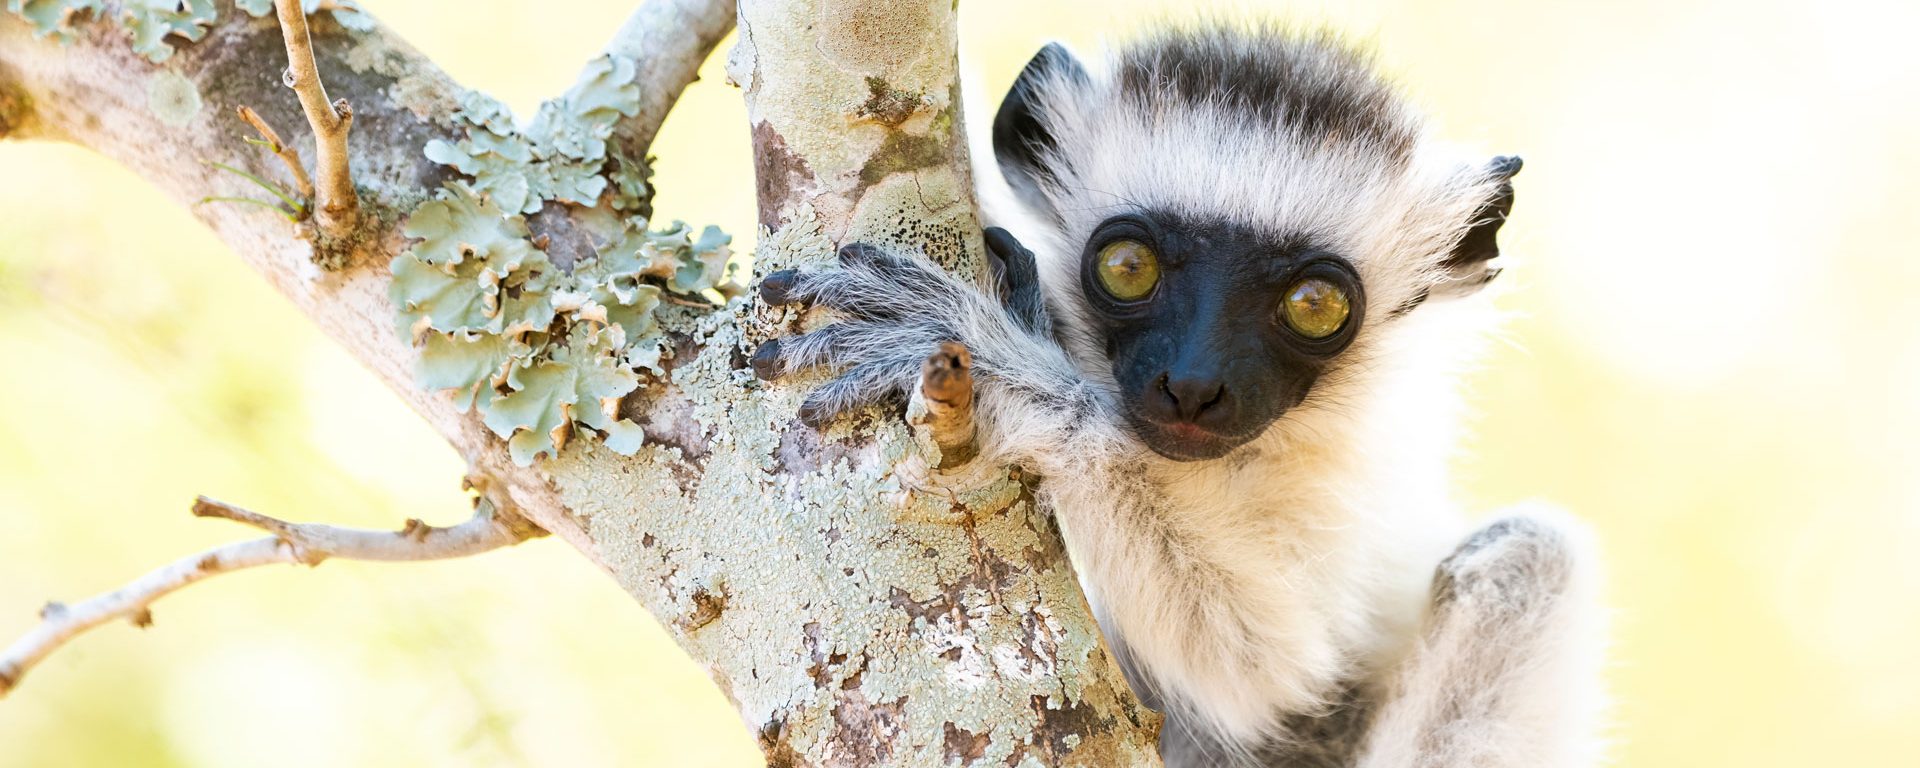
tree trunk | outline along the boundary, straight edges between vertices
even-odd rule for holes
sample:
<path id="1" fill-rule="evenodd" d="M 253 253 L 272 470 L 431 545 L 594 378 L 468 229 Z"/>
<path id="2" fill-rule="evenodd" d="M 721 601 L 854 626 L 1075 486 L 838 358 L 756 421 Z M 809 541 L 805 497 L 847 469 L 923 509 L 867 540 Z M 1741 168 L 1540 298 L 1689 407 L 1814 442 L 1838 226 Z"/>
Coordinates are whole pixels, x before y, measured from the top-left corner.
<path id="1" fill-rule="evenodd" d="M 260 208 L 194 203 L 232 187 L 232 178 L 198 160 L 224 158 L 263 178 L 285 177 L 274 156 L 242 143 L 252 132 L 233 110 L 248 105 L 298 147 L 312 147 L 309 125 L 279 76 L 287 61 L 277 23 L 223 6 L 201 41 L 171 40 L 175 51 L 161 66 L 134 52 L 113 13 L 73 19 L 71 45 L 35 38 L 23 17 L 0 11 L 0 136 L 71 141 L 115 158 L 191 209 L 237 253 L 401 396 L 469 460 L 487 497 L 570 542 L 672 629 L 682 648 L 708 668 L 775 765 L 1151 765 L 1158 718 L 1136 702 L 1102 643 L 1052 524 L 1016 471 L 974 466 L 952 476 L 928 470 L 912 429 L 889 413 L 815 432 L 794 419 L 803 387 L 760 385 L 745 367 L 754 345 L 791 322 L 820 323 L 738 297 L 720 309 L 663 305 L 658 314 L 672 353 L 618 411 L 646 428 L 647 441 L 630 457 L 584 437 L 528 468 L 514 464 L 503 441 L 450 398 L 414 385 L 415 348 L 396 331 L 389 262 L 408 247 L 405 218 L 458 173 L 426 158 L 428 141 L 461 139 L 452 117 L 465 91 L 383 28 L 349 31 L 322 13 L 311 18 L 314 53 L 329 92 L 352 103 L 351 168 L 360 195 L 359 232 L 333 245 Z M 824 261 L 840 243 L 859 241 L 922 249 L 952 269 L 977 270 L 980 252 L 955 78 L 955 9 L 949 0 L 876 4 L 849 0 L 744 0 L 728 74 L 745 89 L 753 126 L 762 225 L 757 270 Z M 653 0 L 609 48 L 636 59 L 642 106 L 607 142 L 610 160 L 639 162 L 658 122 L 728 22 L 726 6 L 700 0 Z M 554 259 L 602 241 L 605 198 L 595 207 L 549 202 L 527 222 Z M 340 250 L 339 260 L 315 259 L 314 241 Z"/>

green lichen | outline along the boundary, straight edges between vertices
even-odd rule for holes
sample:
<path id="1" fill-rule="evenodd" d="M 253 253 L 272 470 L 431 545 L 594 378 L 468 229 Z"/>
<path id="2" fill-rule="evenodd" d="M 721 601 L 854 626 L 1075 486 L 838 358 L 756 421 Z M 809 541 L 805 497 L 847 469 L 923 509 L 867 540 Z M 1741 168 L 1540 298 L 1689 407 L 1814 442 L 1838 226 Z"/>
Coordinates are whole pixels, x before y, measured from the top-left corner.
<path id="1" fill-rule="evenodd" d="M 213 0 L 123 0 L 119 5 L 119 18 L 131 36 L 133 50 L 155 63 L 164 62 L 174 54 L 171 38 L 194 43 L 203 39 L 218 16 Z M 51 38 L 63 43 L 73 40 L 73 21 L 82 14 L 102 15 L 108 8 L 104 0 L 7 0 L 5 10 L 20 16 L 33 25 L 36 38 Z M 376 23 L 351 0 L 332 0 L 331 11 L 336 21 L 346 28 L 361 31 L 371 30 Z M 273 11 L 273 0 L 236 0 L 235 5 L 250 16 L 261 17 Z M 303 8 L 309 16 L 321 10 L 322 0 L 303 0 Z"/>
<path id="2" fill-rule="evenodd" d="M 410 216 L 403 233 L 419 242 L 391 262 L 398 331 L 420 350 L 415 380 L 424 388 L 449 391 L 462 408 L 475 407 L 520 465 L 560 451 L 571 435 L 596 435 L 613 451 L 632 456 L 645 437 L 639 425 L 619 417 L 619 400 L 639 386 L 642 371 L 662 374 L 663 337 L 655 316 L 665 293 L 698 296 L 716 288 L 727 276 L 730 237 L 714 226 L 697 234 L 681 221 L 659 230 L 634 213 L 647 209 L 646 166 L 628 157 L 607 156 L 614 123 L 639 111 L 633 61 L 608 55 L 594 61 L 567 94 L 542 106 L 537 118 L 522 131 L 505 105 L 480 93 L 467 93 L 452 117 L 466 138 L 428 142 L 424 154 L 472 179 L 448 184 Z M 613 235 L 568 270 L 558 267 L 536 246 L 524 217 L 552 203 L 598 207 L 603 199 L 622 219 L 606 218 Z"/>
<path id="3" fill-rule="evenodd" d="M 186 126 L 198 115 L 204 103 L 194 82 L 185 76 L 173 71 L 162 70 L 155 73 L 148 83 L 148 107 L 162 122 L 177 128 Z"/>
<path id="4" fill-rule="evenodd" d="M 545 199 L 584 205 L 594 205 L 610 183 L 603 173 L 608 139 L 618 121 L 639 112 L 639 89 L 632 81 L 635 65 L 631 60 L 607 55 L 591 62 L 574 86 L 560 98 L 544 103 L 524 132 L 517 130 L 508 110 L 498 102 L 481 94 L 469 94 L 454 117 L 468 137 L 458 142 L 431 140 L 425 149 L 430 160 L 454 167 L 474 179 L 473 188 L 491 197 L 506 210 L 530 214 L 537 212 Z M 616 191 L 615 209 L 625 211 L 635 209 L 633 160 L 623 159 L 613 180 Z M 639 173 L 640 189 L 644 190 L 645 171 Z"/>
<path id="5" fill-rule="evenodd" d="M 212 0 L 127 0 L 122 5 L 122 20 L 132 34 L 133 50 L 157 64 L 173 56 L 173 47 L 167 43 L 167 37 L 178 37 L 190 42 L 196 42 L 204 37 L 217 16 Z"/>
<path id="6" fill-rule="evenodd" d="M 398 309 L 397 329 L 420 349 L 415 381 L 424 388 L 449 391 L 462 408 L 477 406 L 487 426 L 507 441 L 514 460 L 522 465 L 562 447 L 572 425 L 602 434 L 608 447 L 627 456 L 637 450 L 643 436 L 638 424 L 617 417 L 619 398 L 636 388 L 642 368 L 659 372 L 663 340 L 654 316 L 664 290 L 687 294 L 712 288 L 710 265 L 726 261 L 727 238 L 711 227 L 701 241 L 692 240 L 681 223 L 666 231 L 635 233 L 564 274 L 527 240 L 524 220 L 501 212 L 466 186 L 455 182 L 417 210 L 404 231 L 421 242 L 393 260 L 389 295 Z M 680 277 L 695 271 L 704 277 L 689 284 Z"/>
<path id="7" fill-rule="evenodd" d="M 7 0 L 6 10 L 21 17 L 33 25 L 35 38 L 52 38 L 61 43 L 70 42 L 72 38 L 72 21 L 74 17 L 83 13 L 97 13 L 105 7 L 101 0 Z"/>

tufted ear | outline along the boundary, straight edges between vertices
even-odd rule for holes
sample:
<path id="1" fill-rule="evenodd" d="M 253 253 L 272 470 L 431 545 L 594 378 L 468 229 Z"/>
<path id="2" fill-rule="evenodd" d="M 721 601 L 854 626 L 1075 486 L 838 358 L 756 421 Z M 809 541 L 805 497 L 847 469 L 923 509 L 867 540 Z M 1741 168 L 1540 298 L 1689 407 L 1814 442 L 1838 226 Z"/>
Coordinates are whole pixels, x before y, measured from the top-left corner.
<path id="1" fill-rule="evenodd" d="M 1497 234 L 1513 208 L 1515 196 L 1511 180 L 1522 168 L 1522 159 L 1516 156 L 1494 157 L 1485 170 L 1489 181 L 1494 182 L 1491 194 L 1476 211 L 1466 232 L 1444 264 L 1446 276 L 1429 290 L 1430 295 L 1438 297 L 1460 296 L 1473 293 L 1497 276 L 1501 270 L 1491 262 L 1499 256 Z"/>
<path id="2" fill-rule="evenodd" d="M 1049 43 L 1030 60 L 1005 97 L 993 121 L 992 138 L 996 159 L 1010 187 L 1028 206 L 1051 215 L 1051 206 L 1042 191 L 1042 185 L 1054 181 L 1054 175 L 1048 168 L 1048 153 L 1055 147 L 1055 137 L 1048 127 L 1047 99 L 1060 97 L 1062 89 L 1085 88 L 1090 81 L 1085 68 L 1065 47 L 1057 43 Z"/>

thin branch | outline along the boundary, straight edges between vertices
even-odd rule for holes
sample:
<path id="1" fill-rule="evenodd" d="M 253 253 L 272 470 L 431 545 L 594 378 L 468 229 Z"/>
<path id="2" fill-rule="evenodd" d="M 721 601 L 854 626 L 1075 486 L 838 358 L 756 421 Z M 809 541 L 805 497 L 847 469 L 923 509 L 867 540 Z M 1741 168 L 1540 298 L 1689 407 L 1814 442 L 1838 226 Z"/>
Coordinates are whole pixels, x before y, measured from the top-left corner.
<path id="1" fill-rule="evenodd" d="M 151 623 L 150 605 L 161 597 L 212 576 L 269 564 L 317 565 L 329 557 L 373 561 L 422 561 L 466 557 L 517 543 L 545 533 L 516 514 L 498 511 L 482 496 L 471 519 L 452 527 L 433 527 L 411 518 L 401 531 L 379 531 L 287 522 L 201 496 L 193 506 L 193 515 L 233 520 L 270 532 L 270 537 L 219 546 L 161 567 L 121 588 L 71 605 L 51 601 L 41 611 L 42 624 L 0 654 L 0 698 L 4 696 L 37 664 L 73 638 L 97 626 L 125 617 L 141 628 Z"/>
<path id="2" fill-rule="evenodd" d="M 645 157 L 646 151 L 681 92 L 697 79 L 699 68 L 717 44 L 733 29 L 737 17 L 735 0 L 646 0 L 621 27 L 605 51 L 635 60 L 637 68 L 633 82 L 642 87 L 640 112 L 616 125 L 613 140 L 623 155 L 636 160 Z"/>
<path id="3" fill-rule="evenodd" d="M 925 423 L 941 453 L 940 469 L 951 469 L 971 461 L 978 453 L 973 405 L 972 363 L 970 353 L 964 345 L 954 342 L 945 342 L 924 362 L 919 386 L 926 406 Z"/>
<path id="4" fill-rule="evenodd" d="M 239 117 L 253 127 L 263 139 L 268 150 L 280 158 L 292 173 L 297 192 L 303 200 L 312 201 L 315 193 L 314 187 L 298 155 L 291 147 L 287 146 L 275 130 L 251 108 L 242 104 L 237 109 Z"/>
<path id="5" fill-rule="evenodd" d="M 314 133 L 316 144 L 317 207 L 322 228 L 337 231 L 352 226 L 357 215 L 358 203 L 349 168 L 348 138 L 353 116 L 351 105 L 344 99 L 329 102 L 314 56 L 301 0 L 276 0 L 275 4 L 289 63 L 283 74 L 283 82 L 295 91 Z"/>

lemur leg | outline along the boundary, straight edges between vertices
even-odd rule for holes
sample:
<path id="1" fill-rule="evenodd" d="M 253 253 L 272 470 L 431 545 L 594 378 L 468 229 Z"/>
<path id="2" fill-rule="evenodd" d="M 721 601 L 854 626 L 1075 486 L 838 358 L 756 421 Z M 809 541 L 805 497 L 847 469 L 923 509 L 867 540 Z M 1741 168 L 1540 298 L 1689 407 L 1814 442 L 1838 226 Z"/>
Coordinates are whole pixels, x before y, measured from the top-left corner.
<path id="1" fill-rule="evenodd" d="M 1595 735 L 1585 731 L 1601 703 L 1599 673 L 1602 617 L 1596 599 L 1595 566 L 1583 527 L 1551 509 L 1501 518 L 1472 534 L 1436 571 L 1429 614 L 1418 644 L 1394 678 L 1369 733 L 1358 764 L 1363 768 L 1553 768 L 1594 764 L 1598 756 Z"/>

